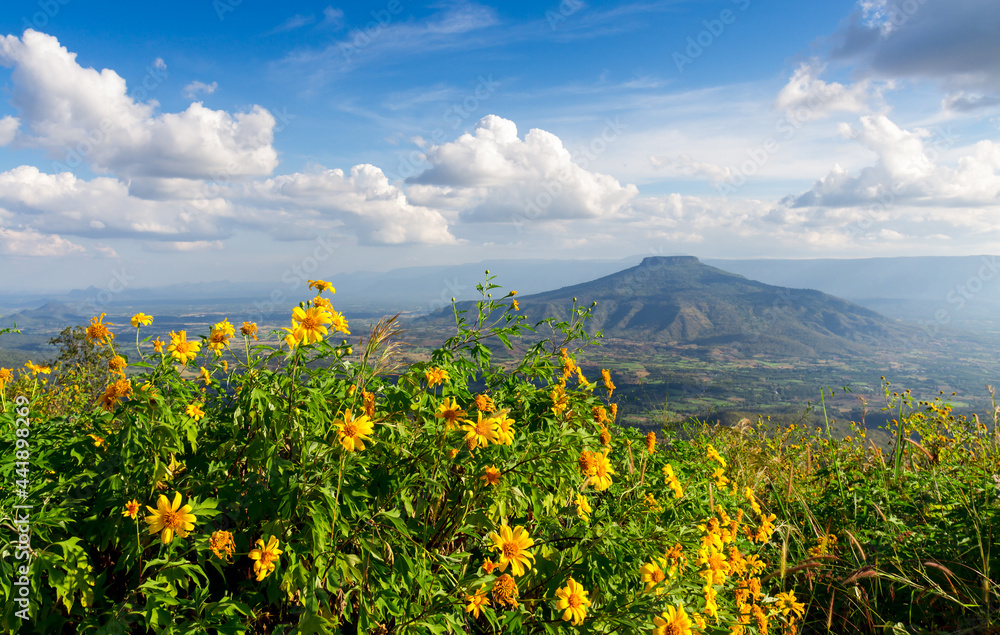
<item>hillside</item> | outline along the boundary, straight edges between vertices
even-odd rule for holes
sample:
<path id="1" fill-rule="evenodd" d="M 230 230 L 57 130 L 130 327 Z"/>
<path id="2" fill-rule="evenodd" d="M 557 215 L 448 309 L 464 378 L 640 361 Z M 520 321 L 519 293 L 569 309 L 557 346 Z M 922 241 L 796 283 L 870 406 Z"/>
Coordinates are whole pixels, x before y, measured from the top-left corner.
<path id="1" fill-rule="evenodd" d="M 792 357 L 819 357 L 863 354 L 873 348 L 894 347 L 904 342 L 910 330 L 868 309 L 818 291 L 771 286 L 711 267 L 690 256 L 646 257 L 641 264 L 592 281 L 518 298 L 523 313 L 532 321 L 553 317 L 565 320 L 575 297 L 582 306 L 597 301 L 589 330 L 601 330 L 606 337 L 677 346 L 689 345 L 722 350 L 738 356 L 773 355 Z M 433 320 L 446 319 L 449 308 L 431 315 Z"/>

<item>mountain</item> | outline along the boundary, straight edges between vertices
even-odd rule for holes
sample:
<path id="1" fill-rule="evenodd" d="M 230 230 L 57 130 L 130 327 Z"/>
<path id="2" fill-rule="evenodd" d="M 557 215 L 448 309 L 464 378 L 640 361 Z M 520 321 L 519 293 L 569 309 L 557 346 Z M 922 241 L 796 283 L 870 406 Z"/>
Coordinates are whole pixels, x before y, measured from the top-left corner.
<path id="1" fill-rule="evenodd" d="M 989 255 L 950 257 L 896 257 L 886 258 L 789 260 L 784 259 L 735 260 L 705 259 L 706 264 L 760 281 L 780 286 L 813 288 L 854 302 L 890 317 L 921 323 L 925 331 L 935 332 L 956 326 L 981 332 L 996 331 L 998 327 L 996 315 L 1000 315 L 1000 257 Z"/>
<path id="2" fill-rule="evenodd" d="M 815 290 L 779 287 L 752 280 L 706 265 L 690 255 L 670 257 L 646 257 L 639 265 L 586 283 L 518 298 L 521 310 L 532 322 L 546 318 L 567 319 L 574 297 L 582 307 L 597 302 L 588 330 L 601 330 L 604 336 L 674 346 L 694 345 L 707 350 L 716 349 L 742 357 L 760 354 L 790 357 L 814 357 L 856 355 L 901 345 L 912 330 L 865 308 Z M 448 309 L 433 314 L 434 319 L 447 319 Z"/>

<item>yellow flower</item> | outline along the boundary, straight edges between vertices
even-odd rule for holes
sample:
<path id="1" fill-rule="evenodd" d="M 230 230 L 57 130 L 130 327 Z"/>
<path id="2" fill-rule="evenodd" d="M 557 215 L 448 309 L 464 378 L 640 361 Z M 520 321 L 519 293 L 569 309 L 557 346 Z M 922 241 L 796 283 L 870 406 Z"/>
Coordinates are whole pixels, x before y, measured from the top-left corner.
<path id="1" fill-rule="evenodd" d="M 670 606 L 658 617 L 654 617 L 654 624 L 653 635 L 691 635 L 692 631 L 691 629 L 692 623 L 687 614 L 683 606 Z"/>
<path id="2" fill-rule="evenodd" d="M 119 355 L 115 355 L 108 360 L 108 369 L 112 372 L 123 374 L 127 366 L 125 358 Z"/>
<path id="3" fill-rule="evenodd" d="M 324 309 L 330 312 L 334 312 L 334 309 L 331 301 L 327 298 L 318 295 L 311 300 L 312 305 L 315 307 Z"/>
<path id="4" fill-rule="evenodd" d="M 450 379 L 449 373 L 445 370 L 436 367 L 432 367 L 425 372 L 425 379 L 429 388 L 433 388 L 437 385 L 442 384 Z"/>
<path id="5" fill-rule="evenodd" d="M 317 290 L 318 293 L 322 293 L 324 291 L 329 290 L 332 294 L 336 292 L 334 288 L 331 283 L 326 281 L 320 280 L 308 280 L 308 288 Z"/>
<path id="6" fill-rule="evenodd" d="M 750 504 L 753 511 L 758 515 L 762 515 L 762 510 L 760 506 L 755 497 L 754 489 L 748 486 L 744 490 L 745 497 Z"/>
<path id="7" fill-rule="evenodd" d="M 517 300 L 512 299 L 512 307 L 515 311 L 519 311 L 519 305 L 517 301 Z"/>
<path id="8" fill-rule="evenodd" d="M 482 568 L 487 575 L 492 574 L 493 570 L 495 569 L 497 565 L 491 559 L 487 557 L 484 561 Z"/>
<path id="9" fill-rule="evenodd" d="M 716 451 L 712 445 L 707 445 L 707 455 L 709 459 L 713 460 L 718 462 L 723 469 L 727 467 L 725 459 Z"/>
<path id="10" fill-rule="evenodd" d="M 283 551 L 277 548 L 279 544 L 278 538 L 272 535 L 269 539 L 266 545 L 262 539 L 256 540 L 256 548 L 250 551 L 248 555 L 251 559 L 255 561 L 253 565 L 253 571 L 256 575 L 256 581 L 261 581 L 268 575 L 275 570 L 277 560 Z"/>
<path id="11" fill-rule="evenodd" d="M 669 567 L 665 558 L 657 558 L 652 561 L 644 564 L 639 569 L 641 582 L 645 585 L 644 592 L 649 592 L 666 579 L 666 574 L 663 569 Z M 664 589 L 661 587 L 656 589 L 656 594 L 662 593 Z"/>
<path id="12" fill-rule="evenodd" d="M 495 412 L 495 405 L 491 397 L 484 394 L 475 396 L 475 404 L 477 409 L 484 412 Z"/>
<path id="13" fill-rule="evenodd" d="M 51 367 L 47 366 L 38 365 L 33 363 L 29 360 L 29 361 L 25 363 L 25 367 L 35 376 L 39 374 L 51 374 Z"/>
<path id="14" fill-rule="evenodd" d="M 592 512 L 592 509 L 587 500 L 583 495 L 578 493 L 575 499 L 575 503 L 577 510 L 577 514 L 585 521 L 589 521 L 589 516 Z"/>
<path id="15" fill-rule="evenodd" d="M 105 323 L 102 321 L 106 314 L 102 313 L 100 317 L 95 317 L 91 318 L 91 323 L 86 329 L 86 337 L 88 341 L 92 343 L 97 342 L 100 346 L 109 343 L 114 336 L 107 327 L 115 325 L 112 323 Z"/>
<path id="16" fill-rule="evenodd" d="M 227 319 L 217 323 L 212 328 L 207 343 L 207 345 L 217 356 L 221 354 L 223 348 L 229 347 L 229 339 L 235 335 L 235 328 Z"/>
<path id="17" fill-rule="evenodd" d="M 210 547 L 213 553 L 219 558 L 223 560 L 229 561 L 234 554 L 236 549 L 232 534 L 228 531 L 218 530 L 213 532 L 210 538 Z"/>
<path id="18" fill-rule="evenodd" d="M 333 322 L 333 315 L 324 309 L 313 307 L 306 309 L 295 307 L 293 311 L 291 328 L 283 327 L 295 343 L 289 346 L 293 348 L 300 344 L 309 344 L 321 341 L 328 332 L 327 325 Z M 286 342 L 289 341 L 286 335 Z"/>
<path id="19" fill-rule="evenodd" d="M 434 417 L 444 419 L 446 427 L 449 430 L 456 428 L 460 418 L 465 417 L 467 413 L 458 406 L 454 398 L 449 399 L 445 399 L 443 403 L 439 405 Z"/>
<path id="20" fill-rule="evenodd" d="M 578 626 L 582 624 L 586 614 L 587 607 L 592 603 L 587 597 L 588 593 L 582 586 L 570 577 L 567 581 L 567 586 L 559 589 L 555 592 L 558 598 L 557 608 L 561 610 L 565 609 L 562 618 L 565 621 L 570 621 L 571 625 Z"/>
<path id="21" fill-rule="evenodd" d="M 100 447 L 105 444 L 105 439 L 100 436 L 92 434 L 87 435 L 93 439 L 93 443 L 95 447 Z"/>
<path id="22" fill-rule="evenodd" d="M 656 436 L 655 432 L 650 431 L 647 435 L 646 440 L 647 450 L 650 454 L 655 453 L 656 445 Z"/>
<path id="23" fill-rule="evenodd" d="M 618 408 L 618 404 L 617 403 L 613 403 L 612 405 L 611 403 L 611 417 L 614 421 L 617 417 Z"/>
<path id="24" fill-rule="evenodd" d="M 200 369 L 200 380 L 204 382 L 205 386 L 211 385 L 211 376 L 209 372 L 203 365 Z"/>
<path id="25" fill-rule="evenodd" d="M 727 487 L 730 481 L 725 475 L 725 468 L 716 468 L 713 473 L 712 477 L 715 481 L 716 485 L 721 489 L 723 489 Z"/>
<path id="26" fill-rule="evenodd" d="M 374 412 L 375 394 L 371 392 L 366 391 L 362 391 L 363 403 L 366 415 L 371 419 L 374 419 Z"/>
<path id="27" fill-rule="evenodd" d="M 154 351 L 157 353 L 162 353 L 165 342 L 162 341 L 157 337 L 153 342 Z"/>
<path id="28" fill-rule="evenodd" d="M 490 606 L 490 600 L 486 597 L 485 586 L 484 585 L 472 595 L 466 595 L 465 599 L 468 603 L 465 608 L 465 612 L 472 613 L 475 618 L 479 618 L 482 607 L 486 606 Z"/>
<path id="29" fill-rule="evenodd" d="M 330 311 L 333 318 L 331 328 L 335 331 L 350 335 L 348 320 L 340 313 L 336 311 Z M 350 354 L 350 349 L 348 349 L 348 354 Z"/>
<path id="30" fill-rule="evenodd" d="M 610 449 L 606 448 L 602 454 L 595 454 L 594 457 L 596 464 L 593 476 L 590 477 L 590 482 L 598 492 L 608 489 L 612 483 L 612 476 L 616 474 L 610 463 L 608 456 Z"/>
<path id="31" fill-rule="evenodd" d="M 485 481 L 487 486 L 492 485 L 496 485 L 501 479 L 501 471 L 492 465 L 486 467 L 484 476 L 480 479 Z"/>
<path id="32" fill-rule="evenodd" d="M 449 459 L 453 460 L 458 454 L 458 450 L 453 448 L 448 451 L 448 455 Z"/>
<path id="33" fill-rule="evenodd" d="M 506 415 L 507 410 L 505 410 L 494 418 L 497 423 L 497 444 L 512 445 L 514 437 L 514 432 L 511 426 L 515 423 L 513 419 L 508 418 Z"/>
<path id="34" fill-rule="evenodd" d="M 255 341 L 258 340 L 257 334 L 258 330 L 258 327 L 256 323 L 246 321 L 242 323 L 240 330 L 242 335 L 246 337 L 252 337 Z"/>
<path id="35" fill-rule="evenodd" d="M 499 533 L 491 532 L 490 537 L 493 542 L 493 549 L 499 553 L 498 565 L 501 572 L 506 571 L 507 566 L 511 565 L 513 576 L 520 576 L 526 574 L 529 561 L 534 564 L 534 555 L 527 551 L 534 543 L 522 526 L 512 529 L 505 524 L 499 528 Z"/>
<path id="36" fill-rule="evenodd" d="M 776 519 L 776 515 L 772 513 L 771 515 L 761 517 L 761 524 L 753 538 L 756 542 L 763 543 L 769 541 L 771 536 L 775 530 L 774 521 Z"/>
<path id="37" fill-rule="evenodd" d="M 577 372 L 578 367 L 572 358 L 568 353 L 566 348 L 561 348 L 560 351 L 562 366 L 562 373 L 564 378 L 567 378 L 574 373 Z"/>
<path id="38" fill-rule="evenodd" d="M 175 360 L 185 364 L 195 359 L 201 347 L 201 342 L 188 342 L 186 331 L 170 331 L 171 342 L 167 349 Z"/>
<path id="39" fill-rule="evenodd" d="M 201 408 L 199 403 L 193 403 L 186 406 L 185 412 L 188 416 L 197 421 L 201 420 L 205 416 L 205 412 Z"/>
<path id="40" fill-rule="evenodd" d="M 601 443 L 605 446 L 609 446 L 611 441 L 611 435 L 610 431 L 606 426 L 602 426 L 599 436 Z"/>
<path id="41" fill-rule="evenodd" d="M 518 592 L 516 581 L 509 575 L 505 573 L 496 580 L 492 593 L 493 600 L 499 606 L 505 605 L 515 609 L 519 606 L 516 599 Z"/>
<path id="42" fill-rule="evenodd" d="M 611 379 L 610 372 L 606 369 L 602 369 L 601 371 L 603 382 L 605 386 L 608 391 L 608 398 L 610 399 L 616 387 Z"/>
<path id="43" fill-rule="evenodd" d="M 173 502 L 169 502 L 165 495 L 160 495 L 157 504 L 157 510 L 147 505 L 147 509 L 152 514 L 144 519 L 149 526 L 149 534 L 161 533 L 161 542 L 169 545 L 175 534 L 181 538 L 187 537 L 188 532 L 193 531 L 196 516 L 190 513 L 192 509 L 191 505 L 180 506 L 182 499 L 180 492 L 176 492 Z"/>
<path id="44" fill-rule="evenodd" d="M 775 609 L 782 613 L 783 616 L 788 616 L 790 612 L 794 613 L 793 618 L 802 618 L 804 615 L 804 603 L 800 603 L 796 601 L 796 597 L 794 591 L 790 591 L 777 594 L 777 601 L 774 605 Z"/>
<path id="45" fill-rule="evenodd" d="M 674 491 L 674 497 L 678 499 L 683 497 L 684 493 L 683 489 L 681 485 L 673 471 L 672 465 L 667 464 L 661 469 L 666 479 L 666 484 Z"/>
<path id="46" fill-rule="evenodd" d="M 130 322 L 133 327 L 138 328 L 142 325 L 144 326 L 153 323 L 153 317 L 141 312 L 132 316 Z"/>
<path id="47" fill-rule="evenodd" d="M 759 634 L 766 635 L 769 633 L 768 626 L 768 617 L 760 606 L 755 603 L 752 607 L 754 617 Z"/>
<path id="48" fill-rule="evenodd" d="M 115 398 L 118 400 L 132 397 L 133 389 L 130 380 L 123 377 L 110 386 L 109 389 L 113 387 Z"/>
<path id="49" fill-rule="evenodd" d="M 661 506 L 652 493 L 647 493 L 645 496 L 645 502 L 649 510 L 653 512 L 659 512 L 663 510 L 662 506 Z"/>
<path id="50" fill-rule="evenodd" d="M 550 398 L 553 402 L 551 409 L 556 416 L 560 416 L 568 408 L 569 397 L 565 394 L 565 390 L 562 384 L 555 387 L 550 393 Z"/>
<path id="51" fill-rule="evenodd" d="M 469 420 L 464 421 L 462 428 L 466 433 L 465 438 L 469 446 L 470 451 L 478 447 L 487 447 L 490 442 L 499 443 L 498 429 L 498 425 L 495 419 L 491 417 L 483 418 L 483 414 L 480 410 L 477 414 L 478 418 L 476 424 Z"/>
<path id="52" fill-rule="evenodd" d="M 129 517 L 135 520 L 140 509 L 140 505 L 137 500 L 133 499 L 131 502 L 126 503 L 124 511 L 122 513 L 123 516 Z"/>
<path id="53" fill-rule="evenodd" d="M 338 436 L 339 442 L 344 449 L 351 452 L 356 450 L 360 451 L 365 449 L 363 441 L 369 439 L 373 432 L 373 423 L 366 414 L 353 419 L 352 410 L 346 410 L 343 419 L 335 421 L 334 424 L 338 430 Z"/>
<path id="54" fill-rule="evenodd" d="M 118 402 L 117 392 L 114 384 L 113 384 L 106 387 L 105 393 L 100 398 L 100 402 L 104 410 L 110 412 Z"/>
<path id="55" fill-rule="evenodd" d="M 0 390 L 3 390 L 7 383 L 10 382 L 13 376 L 12 370 L 7 368 L 0 368 Z"/>

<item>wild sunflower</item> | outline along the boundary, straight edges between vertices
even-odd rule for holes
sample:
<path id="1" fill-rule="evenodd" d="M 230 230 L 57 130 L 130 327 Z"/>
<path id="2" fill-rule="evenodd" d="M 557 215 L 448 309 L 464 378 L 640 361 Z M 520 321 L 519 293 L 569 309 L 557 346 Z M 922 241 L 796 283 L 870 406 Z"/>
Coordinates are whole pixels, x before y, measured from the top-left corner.
<path id="1" fill-rule="evenodd" d="M 329 331 L 327 327 L 333 320 L 333 316 L 329 311 L 316 307 L 305 309 L 295 306 L 292 317 L 292 328 L 284 328 L 298 344 L 309 344 L 321 341 Z"/>
<path id="2" fill-rule="evenodd" d="M 97 343 L 102 346 L 109 343 L 114 336 L 107 327 L 115 325 L 112 323 L 105 323 L 103 320 L 106 314 L 102 313 L 100 317 L 95 317 L 91 318 L 91 323 L 86 329 L 86 337 L 89 342 L 93 343 Z"/>
<path id="3" fill-rule="evenodd" d="M 3 390 L 7 383 L 10 382 L 13 376 L 13 370 L 6 368 L 0 368 L 0 390 Z"/>
<path id="4" fill-rule="evenodd" d="M 324 291 L 330 291 L 332 295 L 336 292 L 334 288 L 331 283 L 326 281 L 320 280 L 307 280 L 308 288 L 317 290 L 318 293 L 322 293 Z"/>
<path id="5" fill-rule="evenodd" d="M 665 558 L 654 558 L 651 562 L 645 563 L 639 568 L 641 582 L 645 585 L 644 592 L 649 592 L 656 588 L 657 595 L 663 592 L 663 587 L 655 588 L 665 580 L 667 576 L 663 569 L 669 567 Z"/>
<path id="6" fill-rule="evenodd" d="M 508 606 L 514 609 L 518 608 L 518 603 L 516 599 L 518 595 L 518 590 L 515 579 L 506 573 L 497 578 L 491 595 L 498 606 Z"/>
<path id="7" fill-rule="evenodd" d="M 437 385 L 442 384 L 450 379 L 449 373 L 445 370 L 435 367 L 431 367 L 425 373 L 425 379 L 429 388 L 433 388 Z"/>
<path id="8" fill-rule="evenodd" d="M 125 358 L 119 355 L 115 355 L 109 359 L 107 363 L 109 372 L 124 374 L 127 364 Z"/>
<path id="9" fill-rule="evenodd" d="M 132 316 L 130 323 L 133 327 L 138 328 L 142 326 L 150 325 L 153 321 L 153 317 L 141 312 Z"/>
<path id="10" fill-rule="evenodd" d="M 588 592 L 578 583 L 572 578 L 567 579 L 567 586 L 559 589 L 555 592 L 558 598 L 557 608 L 564 611 L 562 618 L 565 621 L 570 621 L 571 625 L 578 626 L 582 624 L 586 614 L 587 608 L 591 603 L 587 596 Z"/>
<path id="11" fill-rule="evenodd" d="M 277 560 L 283 551 L 277 548 L 279 544 L 278 537 L 271 535 L 266 545 L 262 539 L 256 540 L 256 548 L 250 551 L 248 555 L 251 559 L 255 561 L 253 565 L 253 571 L 256 575 L 256 581 L 261 581 L 275 570 Z"/>
<path id="12" fill-rule="evenodd" d="M 167 349 L 174 359 L 183 364 L 190 362 L 196 358 L 201 346 L 201 342 L 188 342 L 186 331 L 183 330 L 179 331 L 170 331 L 171 342 Z"/>
<path id="13" fill-rule="evenodd" d="M 234 554 L 236 549 L 232 533 L 227 531 L 217 530 L 211 534 L 209 546 L 213 553 L 219 558 L 223 560 L 229 561 Z"/>
<path id="14" fill-rule="evenodd" d="M 459 419 L 464 417 L 468 414 L 458 406 L 454 398 L 449 399 L 445 399 L 443 403 L 439 405 L 434 417 L 444 419 L 446 427 L 449 430 L 456 428 L 458 424 Z"/>
<path id="15" fill-rule="evenodd" d="M 514 432 L 512 427 L 515 422 L 514 420 L 506 416 L 506 410 L 505 410 L 495 417 L 497 424 L 497 444 L 512 445 L 514 437 Z"/>
<path id="16" fill-rule="evenodd" d="M 51 374 L 51 367 L 42 365 L 35 364 L 29 360 L 24 366 L 35 376 L 39 374 Z"/>
<path id="17" fill-rule="evenodd" d="M 485 467 L 484 474 L 481 478 L 487 486 L 495 485 L 501 480 L 501 471 L 492 465 Z"/>
<path id="18" fill-rule="evenodd" d="M 215 324 L 212 328 L 206 345 L 217 355 L 221 355 L 223 348 L 227 348 L 229 344 L 229 339 L 235 335 L 235 328 L 227 319 Z"/>
<path id="19" fill-rule="evenodd" d="M 197 421 L 205 417 L 205 412 L 201 408 L 199 403 L 193 403 L 186 406 L 185 412 L 188 416 Z"/>
<path id="20" fill-rule="evenodd" d="M 603 382 L 605 386 L 608 391 L 608 398 L 610 399 L 616 387 L 611 378 L 610 373 L 607 369 L 602 369 L 601 371 Z"/>
<path id="21" fill-rule="evenodd" d="M 363 441 L 369 439 L 373 432 L 373 423 L 366 414 L 354 419 L 351 410 L 346 410 L 343 419 L 333 422 L 337 429 L 339 442 L 344 449 L 351 452 L 356 450 L 360 451 L 365 449 Z"/>
<path id="22" fill-rule="evenodd" d="M 611 449 L 607 447 L 603 453 L 593 455 L 596 462 L 594 475 L 590 477 L 590 482 L 598 492 L 608 489 L 612 483 L 612 476 L 616 474 L 610 462 L 608 455 Z"/>
<path id="23" fill-rule="evenodd" d="M 246 337 L 252 337 L 255 341 L 258 340 L 257 334 L 258 330 L 258 327 L 256 323 L 246 321 L 242 323 L 240 330 L 242 335 Z"/>
<path id="24" fill-rule="evenodd" d="M 692 631 L 691 629 L 692 623 L 687 614 L 683 606 L 669 606 L 666 611 L 661 613 L 661 616 L 654 617 L 654 624 L 653 635 L 691 635 Z"/>
<path id="25" fill-rule="evenodd" d="M 505 524 L 499 528 L 499 533 L 491 532 L 490 537 L 493 542 L 493 549 L 497 551 L 499 556 L 497 563 L 501 572 L 505 571 L 510 564 L 514 576 L 520 576 L 526 574 L 529 561 L 534 564 L 534 555 L 527 551 L 534 543 L 522 526 L 512 529 Z"/>
<path id="26" fill-rule="evenodd" d="M 126 503 L 125 508 L 122 513 L 123 516 L 129 517 L 135 520 L 140 509 L 140 505 L 137 500 L 133 499 L 132 501 Z"/>
<path id="27" fill-rule="evenodd" d="M 466 432 L 465 439 L 469 447 L 470 451 L 478 447 L 487 447 L 490 442 L 499 444 L 498 425 L 495 419 L 491 417 L 483 418 L 483 414 L 480 410 L 477 414 L 477 422 L 474 423 L 470 420 L 465 420 L 463 424 L 462 429 Z"/>
<path id="28" fill-rule="evenodd" d="M 475 397 L 475 404 L 477 409 L 481 411 L 490 413 L 495 411 L 495 405 L 492 398 L 484 394 L 480 394 Z"/>
<path id="29" fill-rule="evenodd" d="M 577 514 L 585 521 L 589 521 L 589 516 L 592 512 L 592 509 L 587 500 L 582 494 L 577 494 L 575 500 L 575 505 L 577 509 Z"/>
<path id="30" fill-rule="evenodd" d="M 181 538 L 187 537 L 188 532 L 193 531 L 197 516 L 190 513 L 192 509 L 191 504 L 181 507 L 182 495 L 176 491 L 172 504 L 164 494 L 159 496 L 156 509 L 146 506 L 151 514 L 144 519 L 149 526 L 149 534 L 161 533 L 161 540 L 162 544 L 168 544 L 172 541 L 175 534 Z"/>
<path id="31" fill-rule="evenodd" d="M 490 606 L 490 602 L 486 595 L 485 589 L 485 585 L 483 585 L 472 595 L 466 595 L 465 599 L 468 603 L 465 608 L 465 612 L 472 613 L 474 617 L 478 619 L 480 616 L 480 612 L 484 606 Z"/>

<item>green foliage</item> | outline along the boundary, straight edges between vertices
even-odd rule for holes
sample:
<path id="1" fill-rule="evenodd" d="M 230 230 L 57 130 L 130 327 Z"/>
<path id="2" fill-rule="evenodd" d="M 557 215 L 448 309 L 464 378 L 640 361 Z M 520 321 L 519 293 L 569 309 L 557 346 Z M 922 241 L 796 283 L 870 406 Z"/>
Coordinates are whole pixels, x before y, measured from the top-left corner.
<path id="1" fill-rule="evenodd" d="M 573 305 L 568 319 L 529 322 L 488 277 L 474 310 L 455 307 L 456 332 L 423 362 L 399 364 L 396 319 L 381 320 L 358 344 L 337 343 L 328 331 L 347 333 L 348 325 L 320 295 L 297 307 L 284 346 L 257 345 L 253 328 L 219 323 L 199 341 L 175 334 L 159 353 L 137 326 L 134 349 L 94 343 L 94 333 L 77 330 L 61 334 L 64 355 L 53 382 L 24 372 L 9 385 L 0 418 L 0 588 L 5 597 L 0 622 L 7 631 L 105 633 L 555 633 L 640 633 L 671 623 L 706 633 L 790 632 L 836 623 L 841 633 L 897 621 L 956 624 L 962 614 L 988 624 L 995 561 L 993 515 L 996 492 L 982 466 L 996 456 L 968 421 L 951 419 L 943 403 L 904 413 L 900 434 L 919 432 L 922 445 L 905 442 L 898 474 L 878 449 L 799 428 L 766 431 L 766 423 L 661 433 L 659 439 L 616 425 L 611 378 L 586 378 L 574 356 L 594 339 L 585 328 L 593 308 Z M 527 331 L 536 341 L 514 362 L 496 362 L 496 348 L 512 349 Z M 60 397 L 68 380 L 88 383 L 87 397 Z M 931 609 L 902 616 L 903 605 L 933 597 Z M 127 357 L 128 369 L 108 372 L 108 359 Z M 25 585 L 30 620 L 17 614 Z"/>

